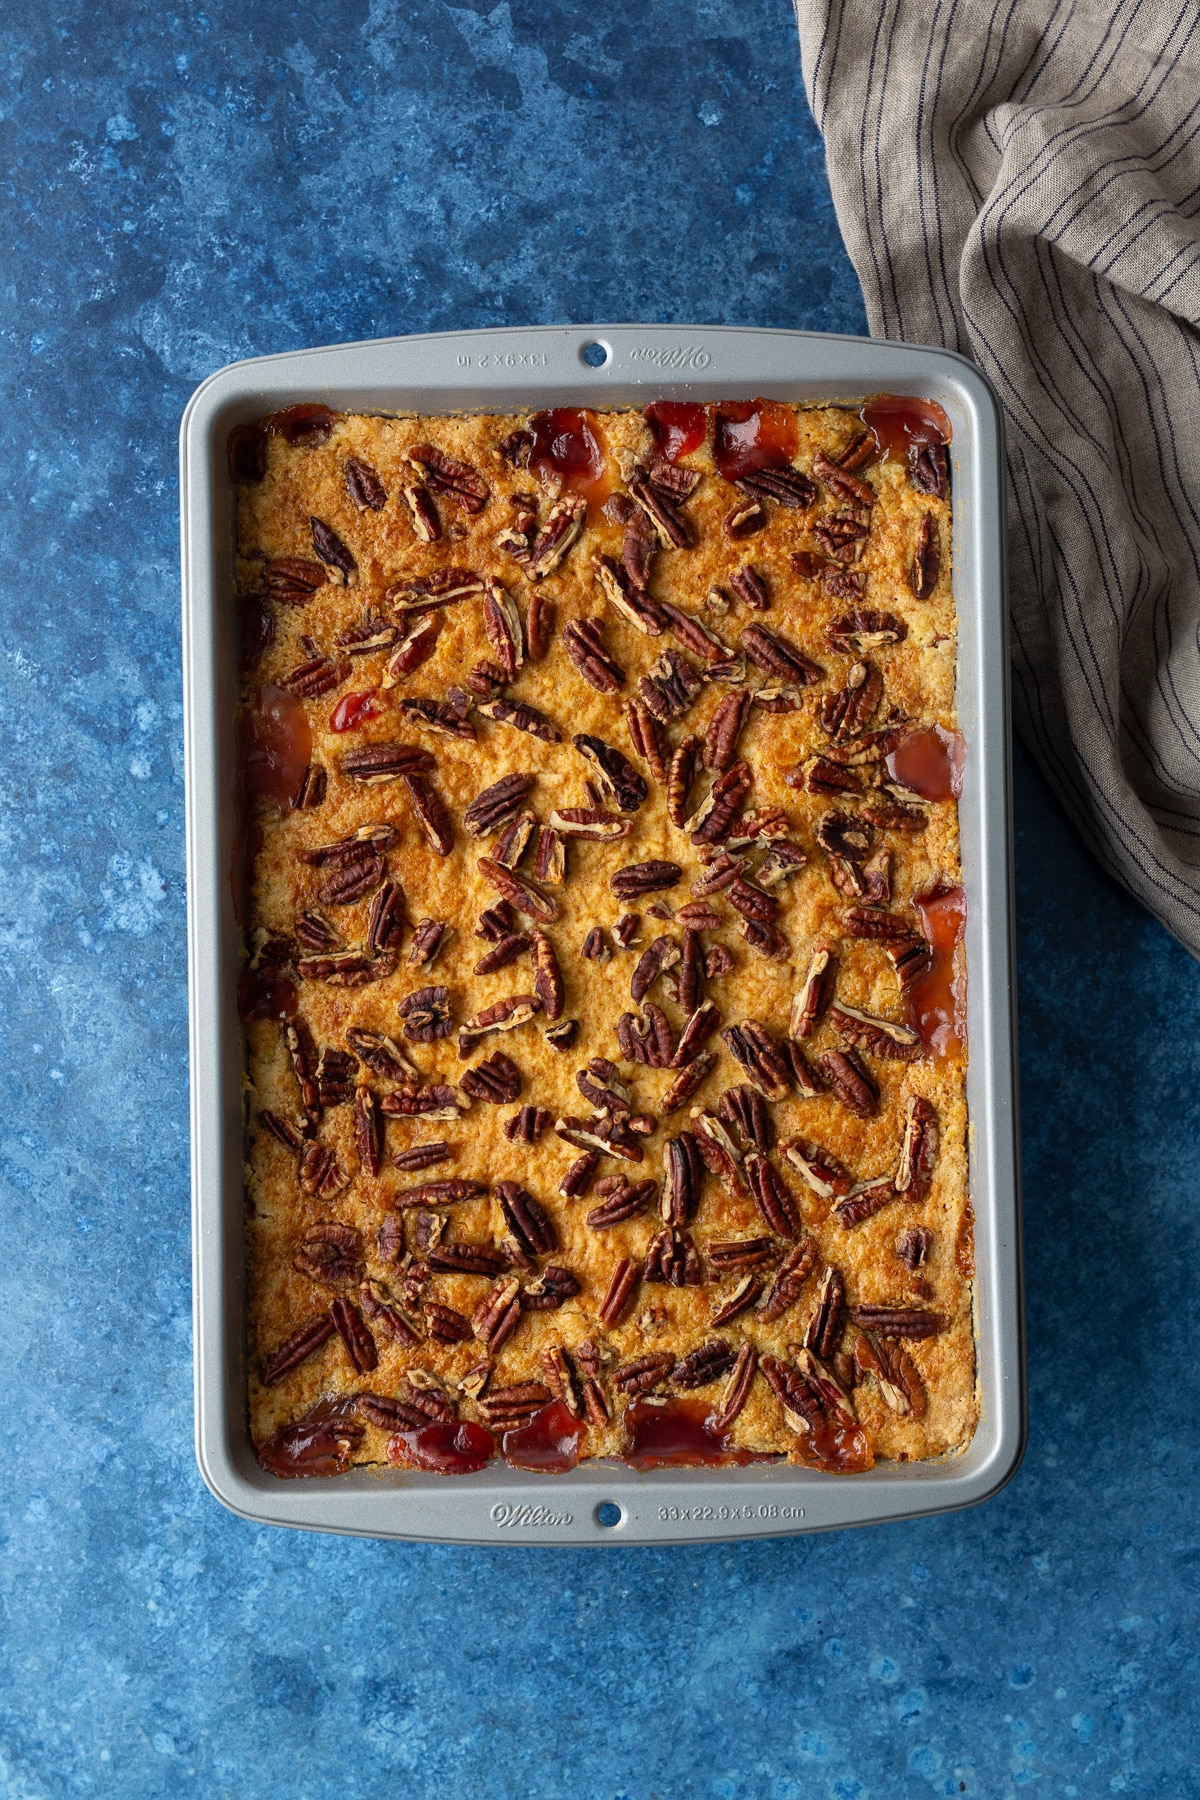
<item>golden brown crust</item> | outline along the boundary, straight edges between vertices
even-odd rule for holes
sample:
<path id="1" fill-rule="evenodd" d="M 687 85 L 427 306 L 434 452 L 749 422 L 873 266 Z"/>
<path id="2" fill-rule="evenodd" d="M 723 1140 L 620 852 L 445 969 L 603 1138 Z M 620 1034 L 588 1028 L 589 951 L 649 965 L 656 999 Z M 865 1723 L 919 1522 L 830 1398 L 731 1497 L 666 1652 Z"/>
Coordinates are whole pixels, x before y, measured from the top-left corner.
<path id="1" fill-rule="evenodd" d="M 492 1388 L 545 1380 L 544 1351 L 595 1343 L 611 1423 L 586 1426 L 583 1454 L 619 1454 L 623 1400 L 610 1381 L 614 1368 L 651 1352 L 681 1357 L 714 1338 L 781 1358 L 802 1341 L 828 1265 L 841 1271 L 850 1305 L 892 1304 L 936 1311 L 945 1328 L 902 1344 L 928 1399 L 901 1414 L 888 1405 L 877 1372 L 861 1376 L 851 1398 L 877 1458 L 919 1460 L 965 1446 L 978 1419 L 971 1283 L 958 1271 L 967 1205 L 965 1052 L 906 1060 L 860 1052 L 881 1093 L 876 1116 L 860 1119 L 831 1093 L 768 1103 L 776 1140 L 770 1156 L 819 1252 L 796 1305 L 773 1321 L 754 1306 L 714 1331 L 709 1324 L 746 1272 L 717 1273 L 701 1287 L 640 1283 L 620 1323 L 605 1331 L 598 1314 L 619 1259 L 641 1260 L 662 1223 L 656 1207 L 599 1230 L 584 1222 L 604 1194 L 565 1199 L 559 1182 L 582 1152 L 546 1126 L 530 1144 L 501 1129 L 525 1103 L 558 1118 L 592 1113 L 575 1079 L 593 1057 L 613 1060 L 638 1112 L 657 1121 L 638 1165 L 602 1156 L 595 1175 L 662 1182 L 664 1142 L 746 1077 L 719 1034 L 707 1039 L 714 1066 L 680 1111 L 660 1117 L 661 1100 L 677 1073 L 622 1060 L 614 1032 L 642 954 L 661 935 L 683 948 L 681 923 L 650 914 L 656 900 L 678 912 L 703 866 L 697 846 L 669 820 L 665 790 L 633 745 L 623 706 L 675 636 L 643 636 L 606 601 L 592 570 L 597 554 L 621 560 L 623 529 L 595 507 L 578 540 L 537 589 L 496 538 L 513 520 L 512 494 L 532 495 L 544 524 L 553 496 L 497 450 L 523 417 L 340 417 L 321 443 L 267 437 L 265 480 L 238 488 L 238 591 L 262 589 L 264 559 L 314 558 L 311 517 L 321 519 L 354 554 L 357 582 L 325 581 L 304 604 L 270 604 L 276 637 L 244 682 L 245 705 L 308 659 L 302 636 L 338 660 L 337 641 L 376 607 L 384 625 L 397 621 L 385 598 L 394 583 L 454 566 L 500 582 L 524 619 L 535 591 L 555 607 L 551 646 L 501 690 L 554 720 L 562 740 L 551 744 L 475 712 L 473 737 L 446 735 L 396 710 L 407 697 L 439 700 L 500 649 L 477 596 L 445 609 L 434 654 L 390 689 L 379 685 L 393 645 L 350 660 L 337 685 L 303 703 L 327 786 L 321 805 L 284 812 L 262 800 L 247 928 L 294 939 L 298 913 L 315 906 L 348 944 L 365 940 L 372 893 L 343 905 L 316 899 L 331 871 L 300 859 L 364 826 L 390 822 L 398 835 L 380 854 L 406 896 L 407 923 L 393 974 L 364 987 L 299 982 L 299 1018 L 314 1047 L 345 1051 L 350 1028 L 394 1038 L 428 1083 L 451 1084 L 498 1051 L 518 1066 L 521 1092 L 509 1105 L 476 1101 L 458 1122 L 387 1117 L 380 1172 L 368 1174 L 347 1099 L 322 1110 L 315 1132 L 349 1181 L 329 1200 L 301 1186 L 298 1157 L 260 1123 L 264 1108 L 302 1127 L 301 1093 L 279 1024 L 260 1018 L 247 1023 L 250 1421 L 257 1446 L 327 1396 L 398 1393 L 405 1370 L 434 1371 L 454 1393 L 461 1418 L 484 1416 L 458 1382 L 486 1356 L 478 1339 L 431 1339 L 419 1303 L 405 1310 L 423 1335 L 407 1348 L 374 1329 L 379 1366 L 359 1374 L 337 1332 L 271 1387 L 262 1384 L 263 1362 L 339 1293 L 358 1303 L 357 1287 L 325 1285 L 296 1265 L 303 1238 L 315 1227 L 338 1223 L 359 1233 L 366 1275 L 399 1297 L 404 1271 L 380 1259 L 379 1227 L 402 1216 L 411 1252 L 416 1212 L 394 1210 L 400 1190 L 451 1177 L 485 1184 L 484 1195 L 445 1207 L 444 1240 L 493 1245 L 510 1236 L 496 1184 L 517 1183 L 542 1205 L 558 1244 L 547 1260 L 574 1273 L 581 1291 L 556 1310 L 528 1311 L 493 1360 Z M 714 470 L 710 434 L 685 463 L 704 477 L 683 507 L 695 545 L 655 555 L 649 592 L 700 619 L 734 647 L 748 624 L 781 634 L 824 672 L 791 712 L 748 708 L 735 747 L 754 775 L 746 810 L 781 809 L 808 865 L 775 888 L 785 952 L 777 961 L 755 954 L 724 891 L 710 896 L 721 924 L 701 933 L 703 951 L 727 945 L 733 968 L 702 983 L 724 1027 L 755 1019 L 781 1041 L 816 948 L 836 947 L 836 1000 L 869 1015 L 903 1021 L 906 1011 L 883 943 L 851 939 L 816 829 L 826 813 L 861 814 L 862 793 L 843 802 L 787 784 L 786 776 L 831 746 L 817 712 L 859 659 L 829 647 L 828 624 L 853 606 L 795 570 L 794 552 L 825 555 L 812 527 L 845 506 L 824 488 L 806 510 L 766 503 L 767 528 L 737 543 L 721 527 L 739 495 Z M 540 925 L 562 971 L 563 1017 L 580 1023 L 566 1054 L 547 1043 L 545 1009 L 512 1031 L 481 1037 L 461 1059 L 456 1032 L 425 1044 L 405 1038 L 397 1004 L 420 987 L 446 987 L 455 1027 L 506 996 L 539 993 L 528 947 L 490 974 L 473 972 L 490 945 L 475 925 L 499 894 L 479 868 L 498 836 L 468 836 L 462 815 L 485 787 L 518 770 L 537 778 L 521 804 L 544 826 L 553 812 L 595 805 L 572 733 L 590 733 L 621 749 L 651 789 L 620 842 L 569 841 L 566 883 L 542 886 L 558 909 L 552 921 L 517 916 L 514 935 Z M 893 715 L 954 729 L 955 621 L 950 582 L 950 503 L 918 491 L 893 459 L 858 468 L 877 496 L 855 570 L 866 576 L 862 605 L 905 620 L 907 638 L 866 651 L 885 679 L 874 728 Z M 860 1183 L 895 1174 L 909 1095 L 925 1096 L 937 1113 L 939 1148 L 926 1199 L 893 1202 L 848 1228 L 778 1151 L 793 1136 L 823 1147 Z M 924 831 L 875 830 L 894 863 L 891 910 L 919 929 L 912 898 L 960 880 L 956 806 L 931 803 Z M 340 758 L 366 743 L 401 740 L 437 758 L 429 783 L 454 828 L 450 855 L 434 854 L 402 781 L 368 787 L 341 774 Z M 477 514 L 435 491 L 442 538 L 424 542 L 402 489 L 420 480 L 405 452 L 428 442 L 482 474 L 491 496 Z M 730 1194 L 708 1173 L 689 1232 L 704 1264 L 711 1240 L 767 1231 L 750 1192 Z M 778 684 L 751 666 L 744 682 L 711 681 L 665 731 L 669 751 L 698 738 L 692 809 L 714 777 L 702 768 L 709 721 L 734 688 Z M 759 1376 L 732 1428 L 733 1444 L 794 1455 L 798 1438 L 772 1386 Z M 840 453 L 859 427 L 853 411 L 795 408 L 799 470 Z M 615 489 L 653 446 L 641 413 L 599 414 Z M 597 619 L 605 653 L 625 675 L 617 692 L 599 693 L 564 646 L 564 626 Z M 623 902 L 608 887 L 612 870 L 654 858 L 683 866 L 678 885 Z M 493 1282 L 470 1273 L 435 1272 L 421 1297 L 469 1320 Z M 734 598 L 723 618 L 704 607 L 749 562 L 767 583 L 771 609 L 758 613 Z M 929 598 L 915 598 L 910 570 L 927 513 L 941 535 L 940 569 Z M 373 690 L 382 710 L 358 730 L 330 732 L 329 717 L 344 694 Z M 408 962 L 413 925 L 428 918 L 450 927 L 430 972 Z M 379 509 L 355 506 L 344 469 L 351 457 L 377 475 L 388 498 Z M 395 1153 L 435 1138 L 452 1144 L 452 1158 L 415 1173 L 395 1169 Z M 918 1226 L 929 1232 L 927 1260 L 914 1272 L 896 1254 L 897 1239 Z M 848 1045 L 824 1012 L 804 1048 L 810 1060 Z M 388 1430 L 368 1421 L 351 1461 L 383 1462 Z M 686 1016 L 669 995 L 674 968 L 646 991 L 679 1032 Z M 396 1086 L 360 1063 L 349 1078 L 381 1098 Z M 593 927 L 603 932 L 608 960 L 585 960 L 580 950 Z M 640 915 L 633 940 L 622 948 L 613 930 L 622 914 Z M 770 1288 L 783 1241 L 755 1274 Z M 848 1358 L 857 1334 L 848 1323 L 839 1348 Z M 699 1390 L 716 1406 L 721 1383 Z"/>

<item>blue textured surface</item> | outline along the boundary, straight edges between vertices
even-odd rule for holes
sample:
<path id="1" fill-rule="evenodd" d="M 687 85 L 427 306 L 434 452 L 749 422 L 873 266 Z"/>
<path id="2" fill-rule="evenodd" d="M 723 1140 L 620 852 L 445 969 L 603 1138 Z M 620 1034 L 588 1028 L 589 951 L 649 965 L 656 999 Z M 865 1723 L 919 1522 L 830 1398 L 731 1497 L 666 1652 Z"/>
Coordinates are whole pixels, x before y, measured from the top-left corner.
<path id="1" fill-rule="evenodd" d="M 638 317 L 862 330 L 861 300 L 837 236 L 784 0 L 444 7 L 428 0 L 213 6 L 187 17 L 122 0 L 103 7 L 11 0 L 0 18 L 3 251 L 3 709 L 0 1332 L 4 1352 L 0 1790 L 7 1796 L 476 1796 L 576 1800 L 902 1800 L 929 1795 L 1198 1794 L 1187 1699 L 1195 1690 L 1196 1043 L 1200 969 L 1090 864 L 1025 761 L 1017 783 L 1032 1432 L 1027 1462 L 1006 1493 L 972 1514 L 848 1535 L 668 1552 L 473 1551 L 303 1537 L 249 1527 L 222 1512 L 202 1488 L 191 1453 L 183 863 L 175 476 L 176 421 L 193 383 L 231 357 L 313 343 L 458 325 Z"/>

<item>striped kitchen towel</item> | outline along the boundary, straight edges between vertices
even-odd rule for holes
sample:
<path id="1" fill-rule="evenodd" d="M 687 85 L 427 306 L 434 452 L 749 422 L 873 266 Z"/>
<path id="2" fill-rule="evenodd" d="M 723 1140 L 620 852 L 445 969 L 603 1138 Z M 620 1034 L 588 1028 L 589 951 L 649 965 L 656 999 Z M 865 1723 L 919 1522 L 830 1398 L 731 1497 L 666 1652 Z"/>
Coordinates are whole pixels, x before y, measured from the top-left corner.
<path id="1" fill-rule="evenodd" d="M 1200 50 L 1200 0 L 870 0 L 796 0 L 806 87 L 826 148 L 833 198 L 875 335 L 948 346 L 972 356 L 996 386 L 1007 416 L 1014 697 L 1017 726 L 1097 857 L 1195 954 L 1200 955 Z"/>

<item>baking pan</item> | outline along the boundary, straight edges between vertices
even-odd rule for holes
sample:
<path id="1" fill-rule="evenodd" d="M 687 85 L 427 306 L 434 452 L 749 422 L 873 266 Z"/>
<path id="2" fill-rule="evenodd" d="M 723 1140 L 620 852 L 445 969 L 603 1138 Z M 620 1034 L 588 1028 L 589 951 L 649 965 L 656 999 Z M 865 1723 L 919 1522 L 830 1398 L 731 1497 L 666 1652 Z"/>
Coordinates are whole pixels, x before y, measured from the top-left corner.
<path id="1" fill-rule="evenodd" d="M 381 1537 L 473 1543 L 648 1544 L 772 1536 L 925 1515 L 985 1500 L 1011 1476 L 1024 1449 L 1025 1415 L 1016 1114 L 1002 419 L 992 391 L 975 366 L 945 350 L 786 330 L 623 325 L 466 331 L 397 338 L 275 355 L 232 364 L 209 377 L 191 397 L 181 427 L 181 523 L 188 881 L 196 1440 L 199 1467 L 214 1496 L 238 1514 L 259 1522 Z M 953 582 L 959 620 L 958 715 L 968 750 L 959 810 L 967 914 L 970 1176 L 977 1242 L 976 1313 L 981 1420 L 969 1448 L 953 1457 L 839 1477 L 781 1465 L 643 1472 L 605 1461 L 550 1478 L 494 1465 L 476 1475 L 447 1478 L 400 1469 L 285 1482 L 260 1470 L 249 1437 L 245 1391 L 243 1227 L 242 1035 L 234 998 L 240 953 L 228 879 L 233 843 L 234 713 L 238 688 L 233 593 L 233 506 L 223 447 L 232 426 L 303 400 L 351 411 L 504 412 L 526 407 L 643 405 L 655 398 L 853 400 L 882 390 L 935 398 L 952 419 Z"/>

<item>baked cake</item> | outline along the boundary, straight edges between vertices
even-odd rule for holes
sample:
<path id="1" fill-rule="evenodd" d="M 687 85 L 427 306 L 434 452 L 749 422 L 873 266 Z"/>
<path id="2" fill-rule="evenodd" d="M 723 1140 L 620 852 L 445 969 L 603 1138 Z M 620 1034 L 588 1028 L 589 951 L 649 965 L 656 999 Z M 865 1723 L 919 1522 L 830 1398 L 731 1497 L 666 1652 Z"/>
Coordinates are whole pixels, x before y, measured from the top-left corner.
<path id="1" fill-rule="evenodd" d="M 278 1475 L 327 1475 L 361 1463 L 467 1473 L 497 1455 L 521 1467 L 561 1471 L 584 1457 L 714 1464 L 780 1457 L 839 1474 L 962 1450 L 978 1420 L 966 1134 L 963 937 L 947 420 L 934 404 L 883 396 L 866 403 L 798 406 L 766 400 L 491 416 L 354 416 L 298 405 L 231 434 L 243 664 L 235 889 L 245 943 L 249 1415 L 260 1462 Z"/>

